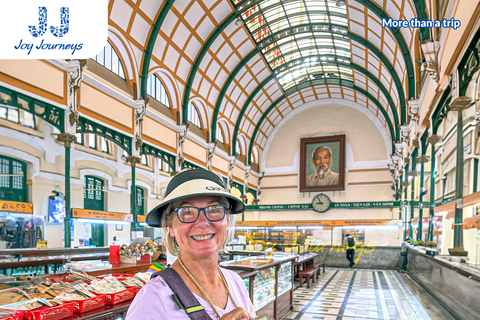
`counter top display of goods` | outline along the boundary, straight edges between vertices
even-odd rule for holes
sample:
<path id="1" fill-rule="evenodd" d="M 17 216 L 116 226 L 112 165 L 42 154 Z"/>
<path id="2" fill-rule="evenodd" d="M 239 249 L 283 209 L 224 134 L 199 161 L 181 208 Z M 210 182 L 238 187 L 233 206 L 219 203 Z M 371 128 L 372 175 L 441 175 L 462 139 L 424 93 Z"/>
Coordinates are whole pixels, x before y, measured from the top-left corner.
<path id="1" fill-rule="evenodd" d="M 151 272 L 133 274 L 116 274 L 96 277 L 83 273 L 72 272 L 67 275 L 56 275 L 37 277 L 32 280 L 7 282 L 0 284 L 0 319 L 50 320 L 65 319 L 102 319 L 103 314 L 111 316 L 115 314 L 115 319 L 121 318 L 126 312 L 131 301 L 139 290 L 149 281 Z"/>
<path id="2" fill-rule="evenodd" d="M 287 255 L 275 254 L 275 256 L 261 256 L 249 257 L 239 260 L 221 262 L 220 266 L 225 268 L 234 270 L 243 278 L 248 290 L 258 317 L 267 313 L 270 319 L 280 319 L 286 315 L 293 307 L 292 303 L 293 297 L 293 262 L 297 256 L 293 255 Z"/>

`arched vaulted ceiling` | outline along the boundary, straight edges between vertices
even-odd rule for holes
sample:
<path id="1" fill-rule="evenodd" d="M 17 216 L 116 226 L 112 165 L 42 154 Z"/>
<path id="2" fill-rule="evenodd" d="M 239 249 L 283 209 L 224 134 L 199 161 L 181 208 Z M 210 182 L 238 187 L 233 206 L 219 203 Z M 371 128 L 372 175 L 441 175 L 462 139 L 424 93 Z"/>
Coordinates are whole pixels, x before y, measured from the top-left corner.
<path id="1" fill-rule="evenodd" d="M 392 144 L 399 139 L 399 126 L 407 121 L 406 102 L 415 95 L 415 78 L 417 70 L 414 63 L 418 48 L 415 39 L 425 40 L 429 35 L 411 28 L 382 28 L 381 18 L 408 20 L 414 17 L 426 19 L 424 0 L 347 0 L 345 5 L 335 0 L 166 0 L 111 0 L 109 5 L 110 25 L 122 34 L 128 43 L 121 43 L 133 54 L 122 59 L 132 59 L 140 66 L 139 95 L 146 98 L 146 80 L 153 70 L 162 70 L 172 81 L 175 92 L 169 92 L 174 113 L 179 121 L 186 123 L 189 102 L 199 98 L 206 107 L 209 127 L 204 129 L 209 141 L 215 141 L 218 122 L 226 123 L 232 133 L 226 143 L 232 147 L 232 154 L 236 152 L 234 142 L 240 136 L 247 138 L 248 160 L 254 147 L 263 150 L 269 135 L 280 121 L 287 119 L 292 111 L 303 104 L 316 99 L 344 99 L 363 105 L 377 117 L 389 133 Z"/>

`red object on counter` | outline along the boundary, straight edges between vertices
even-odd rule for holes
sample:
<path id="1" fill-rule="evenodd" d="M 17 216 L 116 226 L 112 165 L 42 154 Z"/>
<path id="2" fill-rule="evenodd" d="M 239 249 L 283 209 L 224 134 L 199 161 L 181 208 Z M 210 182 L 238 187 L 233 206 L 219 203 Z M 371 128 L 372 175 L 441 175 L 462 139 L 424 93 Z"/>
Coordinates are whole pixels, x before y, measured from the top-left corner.
<path id="1" fill-rule="evenodd" d="M 61 305 L 49 307 L 43 307 L 31 310 L 25 311 L 24 318 L 26 320 L 57 320 L 62 319 L 73 316 L 74 307 L 76 302 L 66 302 Z"/>
<path id="2" fill-rule="evenodd" d="M 137 291 L 136 291 L 135 287 L 131 287 L 117 293 L 105 294 L 105 297 L 106 305 L 114 305 L 134 298 Z"/>
<path id="3" fill-rule="evenodd" d="M 110 248 L 109 258 L 109 262 L 113 264 L 115 263 L 119 263 L 120 261 L 120 246 L 118 245 L 111 245 Z"/>
<path id="4" fill-rule="evenodd" d="M 115 273 L 113 274 L 109 274 L 102 276 L 97 276 L 98 279 L 102 279 L 106 277 L 111 276 L 116 278 L 120 281 L 122 281 L 126 279 L 127 278 L 135 276 L 132 274 L 125 274 Z"/>
<path id="5" fill-rule="evenodd" d="M 72 312 L 77 313 L 82 313 L 86 312 L 105 306 L 105 300 L 106 296 L 104 295 L 98 295 L 98 296 L 81 300 L 75 300 L 74 311 Z"/>
<path id="6" fill-rule="evenodd" d="M 4 318 L 1 319 L 4 320 L 22 320 L 24 319 L 24 315 L 25 311 L 23 310 L 16 310 L 14 314 Z"/>

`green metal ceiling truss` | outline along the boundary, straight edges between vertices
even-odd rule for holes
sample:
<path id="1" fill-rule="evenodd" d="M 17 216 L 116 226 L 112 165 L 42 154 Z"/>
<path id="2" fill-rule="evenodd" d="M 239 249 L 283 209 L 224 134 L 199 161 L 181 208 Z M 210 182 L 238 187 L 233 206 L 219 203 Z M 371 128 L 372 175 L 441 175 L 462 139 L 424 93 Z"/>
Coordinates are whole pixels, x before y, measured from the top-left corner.
<path id="1" fill-rule="evenodd" d="M 406 106 L 405 95 L 401 81 L 395 69 L 386 56 L 366 39 L 360 37 L 360 36 L 345 30 L 347 29 L 343 26 L 332 24 L 318 23 L 314 24 L 307 24 L 295 26 L 294 28 L 277 32 L 267 37 L 258 44 L 258 48 L 261 49 L 278 40 L 294 35 L 299 36 L 298 32 L 305 33 L 319 31 L 328 28 L 330 32 L 345 36 L 354 41 L 364 46 L 375 54 L 382 62 L 390 73 L 396 85 L 400 101 L 400 115 L 402 124 L 406 122 Z M 414 81 L 407 83 L 408 92 L 414 92 L 415 88 Z M 410 71 L 407 67 L 407 75 L 409 79 L 413 76 L 414 78 L 413 67 Z M 340 30 L 347 31 L 344 33 Z"/>
<path id="2" fill-rule="evenodd" d="M 166 1 L 155 22 L 153 25 L 153 27 L 148 39 L 147 46 L 144 53 L 143 57 L 142 72 L 140 76 L 140 82 L 141 80 L 140 89 L 141 98 L 145 99 L 147 96 L 147 84 L 149 68 L 153 51 L 154 46 L 161 27 L 166 16 L 168 12 L 173 4 L 175 0 L 166 0 Z"/>
<path id="3" fill-rule="evenodd" d="M 182 106 L 182 123 L 186 124 L 188 120 L 188 107 L 191 90 L 194 79 L 197 72 L 205 55 L 210 47 L 217 38 L 224 30 L 228 25 L 236 19 L 236 14 L 232 13 L 218 26 L 210 37 L 209 37 L 207 41 L 203 46 L 201 51 L 196 58 L 194 63 L 185 87 L 185 92 L 183 101 Z"/>
<path id="4" fill-rule="evenodd" d="M 162 161 L 168 164 L 171 170 L 175 170 L 175 156 L 170 154 L 155 147 L 151 145 L 144 143 L 143 143 L 140 149 L 140 154 L 150 155 L 151 156 L 162 159 Z"/>
<path id="5" fill-rule="evenodd" d="M 262 124 L 266 117 L 274 107 L 278 105 L 284 99 L 289 95 L 297 91 L 295 90 L 290 91 L 292 92 L 286 93 L 275 101 L 263 114 L 255 128 L 251 138 L 247 156 L 247 163 L 251 165 L 251 157 L 255 139 L 258 132 Z M 389 129 L 391 137 L 394 137 L 394 130 L 388 116 L 380 103 L 369 93 L 363 89 L 353 85 L 352 82 L 349 87 L 355 90 L 364 95 L 375 103 L 378 108 L 384 116 L 387 122 Z M 333 79 L 322 79 L 326 82 L 323 84 L 329 84 L 336 85 L 338 84 L 330 80 Z M 299 90 L 310 86 L 311 83 L 306 82 L 301 84 Z M 392 150 L 394 150 L 394 142 L 392 138 Z M 347 82 L 347 80 L 343 80 L 343 82 Z"/>
<path id="6" fill-rule="evenodd" d="M 352 69 L 362 73 L 378 86 L 383 94 L 384 94 L 392 109 L 392 113 L 394 117 L 394 123 L 392 124 L 387 112 L 381 104 L 377 103 L 380 107 L 379 108 L 384 116 L 390 128 L 392 140 L 398 140 L 400 136 L 399 133 L 399 127 L 398 116 L 395 109 L 395 105 L 389 93 L 382 83 L 367 70 L 355 64 L 350 64 L 337 62 L 337 64 L 352 68 Z M 236 145 L 234 142 L 237 138 L 240 125 L 243 117 L 248 107 L 253 99 L 264 86 L 275 77 L 271 75 L 261 83 L 254 90 L 246 101 L 238 116 L 232 139 L 232 154 L 235 154 L 236 150 Z M 349 88 L 359 88 L 354 86 L 352 82 L 346 80 L 336 79 L 327 79 L 318 79 L 316 84 L 315 81 L 307 82 L 312 86 L 322 84 L 322 81 L 327 81 L 332 84 L 341 84 L 337 81 L 343 81 Z M 291 88 L 285 92 L 285 97 L 299 90 L 298 86 Z M 300 86 L 305 87 L 302 82 Z M 375 98 L 371 99 L 378 102 Z M 308 58 L 306 57 L 301 59 Z"/>
<path id="7" fill-rule="evenodd" d="M 389 28 L 393 34 L 402 52 L 406 66 L 407 72 L 407 85 L 409 98 L 415 98 L 415 75 L 411 57 L 408 48 L 402 35 L 398 28 Z M 345 26 L 330 24 L 310 24 L 298 25 L 282 30 L 271 35 L 257 44 L 257 48 L 261 49 L 277 40 L 279 34 L 282 39 L 285 35 L 298 34 L 294 31 L 305 32 L 308 30 L 308 26 L 313 26 L 318 25 L 323 26 L 327 25 L 339 29 L 345 29 Z M 360 0 L 360 2 L 375 13 L 380 18 L 389 18 L 389 16 L 374 3 L 369 0 Z M 240 3 L 236 5 L 236 9 L 239 14 L 243 13 L 255 6 L 265 1 L 263 0 L 251 0 L 249 1 L 244 1 L 244 4 Z M 279 5 L 273 4 L 272 6 L 266 7 L 251 15 L 247 18 L 251 19 L 265 11 L 268 11 L 269 8 L 274 8 Z M 406 123 L 406 116 L 405 103 L 403 103 L 401 107 L 401 115 L 402 123 Z M 343 15 L 331 12 L 319 11 L 308 11 L 308 13 L 325 13 L 334 16 L 339 16 L 343 17 Z M 370 45 L 369 50 L 381 52 L 378 50 L 373 50 L 372 47 L 377 49 L 365 39 L 362 41 L 356 41 L 367 46 L 366 43 Z M 357 35 L 348 32 L 348 37 L 351 39 L 355 39 L 350 35 L 363 39 Z M 420 9 L 422 2 L 424 7 L 424 0 L 417 0 Z M 285 0 L 281 2 L 284 4 L 297 0 Z M 304 11 L 298 15 L 305 15 Z M 277 20 L 286 19 L 283 17 Z M 273 37 L 276 33 L 277 38 Z M 418 10 L 416 5 L 416 7 L 418 12 L 422 12 Z M 376 52 L 376 56 L 380 56 Z M 406 96 L 402 95 L 402 99 Z"/>
<path id="8" fill-rule="evenodd" d="M 77 133 L 89 133 L 98 135 L 103 137 L 119 146 L 123 149 L 130 155 L 132 154 L 132 138 L 100 124 L 81 116 L 78 118 L 77 129 Z"/>
<path id="9" fill-rule="evenodd" d="M 0 104 L 6 105 L 22 109 L 42 119 L 46 122 L 57 128 L 61 132 L 65 132 L 64 124 L 65 110 L 63 109 L 34 98 L 9 89 L 2 86 L 0 86 Z"/>
<path id="10" fill-rule="evenodd" d="M 255 49 L 239 63 L 233 72 L 232 72 L 222 88 L 214 111 L 211 132 L 211 142 L 215 141 L 218 113 L 225 94 L 229 86 L 233 81 L 236 75 L 249 60 L 260 51 Z M 407 68 L 409 96 L 414 96 L 414 83 L 412 83 L 414 76 L 414 72 L 407 46 L 402 36 L 397 28 L 390 28 L 402 51 L 406 64 Z M 192 83 L 204 56 L 208 50 L 210 46 L 204 45 L 201 52 L 197 57 L 192 67 L 187 84 L 182 107 L 183 121 L 186 122 L 188 118 L 188 102 L 190 95 L 190 91 Z M 396 84 L 401 106 L 401 112 L 402 124 L 406 118 L 405 109 L 405 96 L 403 92 L 403 87 L 395 70 L 391 64 L 387 63 L 386 65 Z M 221 33 L 227 25 L 233 21 L 236 15 L 232 14 L 218 27 L 206 43 L 212 44 Z M 349 38 L 367 46 L 371 50 L 377 55 L 384 55 L 365 39 L 355 35 L 353 38 L 349 36 Z M 383 15 L 388 17 L 385 12 L 379 9 L 375 4 L 368 0 L 361 0 L 364 5 L 369 8 L 380 17 Z M 269 36 L 256 47 L 259 48 L 266 47 L 268 42 L 279 36 L 282 32 L 278 32 Z M 247 7 L 242 11 L 238 11 L 239 13 L 247 10 Z M 383 60 L 388 60 L 384 57 L 381 61 L 385 63 Z M 250 2 L 254 4 L 260 1 Z M 327 24 L 316 24 L 322 26 Z M 344 26 L 336 26 L 342 28 Z"/>
<path id="11" fill-rule="evenodd" d="M 401 51 L 406 65 L 408 80 L 408 93 L 409 99 L 415 97 L 415 73 L 412 60 L 409 49 L 401 32 L 399 28 L 389 27 L 388 29 L 391 31 Z M 355 0 L 372 11 L 380 18 L 388 19 L 392 18 L 383 10 L 370 0 Z M 421 20 L 426 20 L 427 18 L 425 12 L 425 5 L 424 0 L 414 0 L 415 7 L 417 10 L 417 17 Z M 428 28 L 420 28 L 420 34 L 422 39 L 422 34 L 426 32 L 428 37 Z M 417 8 L 417 2 L 419 3 Z M 423 10 L 421 5 L 423 4 Z"/>
<path id="12" fill-rule="evenodd" d="M 352 35 L 351 39 L 364 45 L 375 53 L 384 64 L 389 71 L 395 83 L 400 101 L 401 110 L 403 110 L 402 115 L 405 116 L 405 98 L 401 82 L 394 68 L 382 52 L 377 49 L 366 40 L 354 34 L 348 33 L 349 36 Z M 219 110 L 225 94 L 229 86 L 233 81 L 236 75 L 248 62 L 252 58 L 259 53 L 259 49 L 254 49 L 250 54 L 241 61 L 229 77 L 223 86 L 213 114 L 211 141 L 215 141 L 216 135 L 216 129 Z M 337 61 L 337 65 L 345 65 L 361 72 L 366 75 L 381 88 L 385 88 L 384 87 L 380 80 L 373 76 L 370 72 L 359 66 L 352 64 L 349 65 L 341 63 Z M 382 90 L 389 101 L 394 111 L 392 111 L 395 118 L 395 124 L 398 125 L 398 115 L 392 100 L 387 91 Z M 283 32 L 279 32 L 271 35 L 269 38 L 275 39 L 277 40 L 290 35 Z M 307 28 L 313 25 L 312 30 L 317 26 L 318 28 L 331 27 L 327 24 L 316 24 L 312 25 L 302 25 Z M 252 93 L 247 101 L 250 102 L 258 91 L 260 86 Z M 235 151 L 235 143 L 232 143 L 233 149 L 231 150 Z M 240 119 L 245 111 L 240 113 L 239 118 Z M 397 135 L 391 135 L 397 139 L 398 139 L 398 132 Z M 235 141 L 236 135 L 234 133 L 234 139 L 231 141 Z M 341 57 L 341 59 L 349 60 L 349 59 Z M 237 125 L 235 132 L 238 132 Z M 269 41 L 268 37 L 265 41 Z M 279 35 L 283 34 L 283 36 L 276 36 Z M 403 118 L 402 123 L 405 121 Z M 340 26 L 336 26 L 339 27 L 344 28 Z M 268 44 L 263 45 L 267 46 Z"/>

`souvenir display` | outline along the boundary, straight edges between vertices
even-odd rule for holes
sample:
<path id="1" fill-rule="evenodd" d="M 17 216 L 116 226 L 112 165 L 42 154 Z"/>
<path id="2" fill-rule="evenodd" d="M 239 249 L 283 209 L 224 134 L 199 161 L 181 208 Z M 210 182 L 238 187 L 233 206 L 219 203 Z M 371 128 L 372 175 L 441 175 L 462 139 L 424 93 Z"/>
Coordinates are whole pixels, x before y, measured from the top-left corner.
<path id="1" fill-rule="evenodd" d="M 258 310 L 270 302 L 275 300 L 275 267 L 271 267 L 266 269 L 260 270 L 257 274 L 254 281 L 254 297 L 253 302 L 255 310 Z"/>

